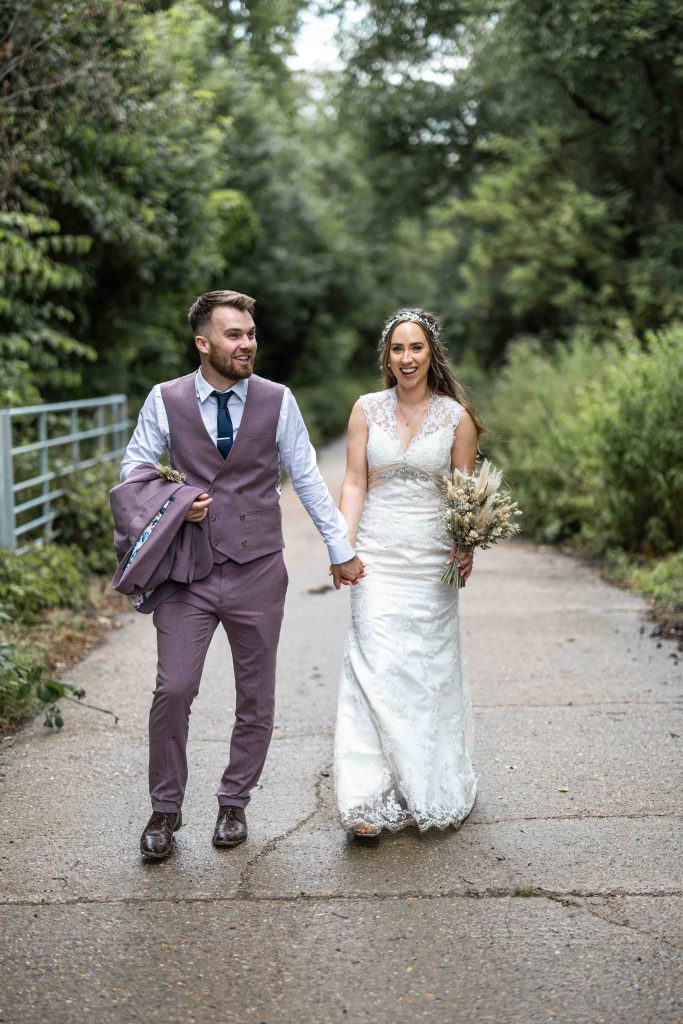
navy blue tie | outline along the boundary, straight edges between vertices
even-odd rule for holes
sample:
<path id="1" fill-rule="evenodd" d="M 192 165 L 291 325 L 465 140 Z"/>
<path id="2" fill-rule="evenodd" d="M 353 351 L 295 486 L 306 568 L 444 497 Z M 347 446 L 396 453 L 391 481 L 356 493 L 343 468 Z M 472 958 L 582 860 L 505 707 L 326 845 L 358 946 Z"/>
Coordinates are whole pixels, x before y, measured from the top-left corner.
<path id="1" fill-rule="evenodd" d="M 233 426 L 228 407 L 228 401 L 233 392 L 229 391 L 220 393 L 214 390 L 212 394 L 216 397 L 218 409 L 217 414 L 217 447 L 223 458 L 227 457 L 233 444 Z"/>

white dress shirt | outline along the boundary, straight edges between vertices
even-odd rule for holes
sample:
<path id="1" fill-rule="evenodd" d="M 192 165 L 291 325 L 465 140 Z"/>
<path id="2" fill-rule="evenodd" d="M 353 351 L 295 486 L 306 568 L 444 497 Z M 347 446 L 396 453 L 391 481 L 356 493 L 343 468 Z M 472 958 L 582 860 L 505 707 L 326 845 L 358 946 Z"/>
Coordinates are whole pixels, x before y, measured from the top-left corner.
<path id="1" fill-rule="evenodd" d="M 276 434 L 276 442 L 280 463 L 286 471 L 297 494 L 326 543 L 331 564 L 338 564 L 354 557 L 355 552 L 349 540 L 346 522 L 334 502 L 317 466 L 316 455 L 295 399 L 290 390 L 285 388 Z M 121 479 L 124 480 L 137 465 L 148 463 L 154 464 L 170 449 L 169 424 L 161 392 L 161 385 L 155 385 L 143 404 L 135 430 L 128 445 L 121 464 Z M 195 380 L 196 396 L 206 430 L 213 443 L 217 445 L 217 400 L 213 393 L 214 389 L 205 379 L 198 368 Z M 248 391 L 249 379 L 239 381 L 230 389 L 235 397 L 230 398 L 228 407 L 233 426 L 233 437 L 237 438 Z M 279 480 L 273 485 L 279 493 Z"/>

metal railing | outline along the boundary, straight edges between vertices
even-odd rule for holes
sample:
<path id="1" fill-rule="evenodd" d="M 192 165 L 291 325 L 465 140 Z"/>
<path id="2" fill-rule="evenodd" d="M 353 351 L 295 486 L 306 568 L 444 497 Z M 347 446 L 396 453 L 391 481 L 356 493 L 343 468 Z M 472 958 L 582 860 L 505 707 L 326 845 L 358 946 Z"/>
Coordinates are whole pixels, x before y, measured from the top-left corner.
<path id="1" fill-rule="evenodd" d="M 5 409 L 0 410 L 0 546 L 16 551 L 20 542 L 25 548 L 32 541 L 51 538 L 53 521 L 58 513 L 53 504 L 66 493 L 60 482 L 75 472 L 121 457 L 127 441 L 128 427 L 126 395 L 115 394 L 99 398 Z"/>

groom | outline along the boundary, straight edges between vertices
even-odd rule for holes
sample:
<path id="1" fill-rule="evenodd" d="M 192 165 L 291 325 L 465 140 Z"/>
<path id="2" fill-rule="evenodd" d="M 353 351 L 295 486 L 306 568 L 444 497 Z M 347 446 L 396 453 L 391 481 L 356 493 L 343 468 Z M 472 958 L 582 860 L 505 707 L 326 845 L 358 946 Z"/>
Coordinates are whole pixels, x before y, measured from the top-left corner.
<path id="1" fill-rule="evenodd" d="M 281 464 L 328 547 L 335 587 L 362 579 L 363 565 L 348 540 L 346 526 L 317 468 L 315 454 L 295 400 L 288 388 L 252 374 L 257 346 L 252 297 L 232 291 L 212 291 L 197 298 L 188 314 L 200 360 L 198 371 L 154 387 L 145 402 L 121 465 L 122 480 L 141 464 L 155 464 L 167 450 L 173 467 L 186 475 L 187 484 L 203 490 L 185 518 L 207 532 L 214 563 L 207 576 L 178 588 L 154 608 L 153 619 L 157 632 L 158 672 L 149 721 L 149 784 L 153 812 L 141 836 L 140 849 L 144 858 L 159 861 L 172 853 L 174 831 L 181 827 L 181 809 L 187 778 L 186 748 L 191 704 L 198 691 L 207 648 L 219 622 L 224 628 L 231 648 L 236 684 L 236 708 L 229 760 L 217 791 L 219 811 L 212 842 L 217 847 L 235 847 L 248 837 L 245 808 L 263 769 L 273 728 L 276 655 L 287 585 L 279 502 Z"/>

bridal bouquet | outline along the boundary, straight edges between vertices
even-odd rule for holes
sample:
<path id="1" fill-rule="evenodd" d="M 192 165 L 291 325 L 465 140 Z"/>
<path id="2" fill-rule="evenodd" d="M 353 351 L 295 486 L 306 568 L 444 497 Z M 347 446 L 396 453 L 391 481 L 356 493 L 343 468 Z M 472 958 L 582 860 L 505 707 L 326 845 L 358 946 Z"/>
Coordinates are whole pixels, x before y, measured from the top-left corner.
<path id="1" fill-rule="evenodd" d="M 501 487 L 502 475 L 488 460 L 484 460 L 478 473 L 471 474 L 457 469 L 453 471 L 451 478 L 444 477 L 445 510 L 443 514 L 443 524 L 455 547 L 462 556 L 468 554 L 477 547 L 485 549 L 497 541 L 519 532 L 519 524 L 514 520 L 523 514 L 508 491 Z M 456 557 L 447 566 L 441 578 L 446 585 L 458 588 L 465 587 L 465 581 L 460 574 Z"/>

